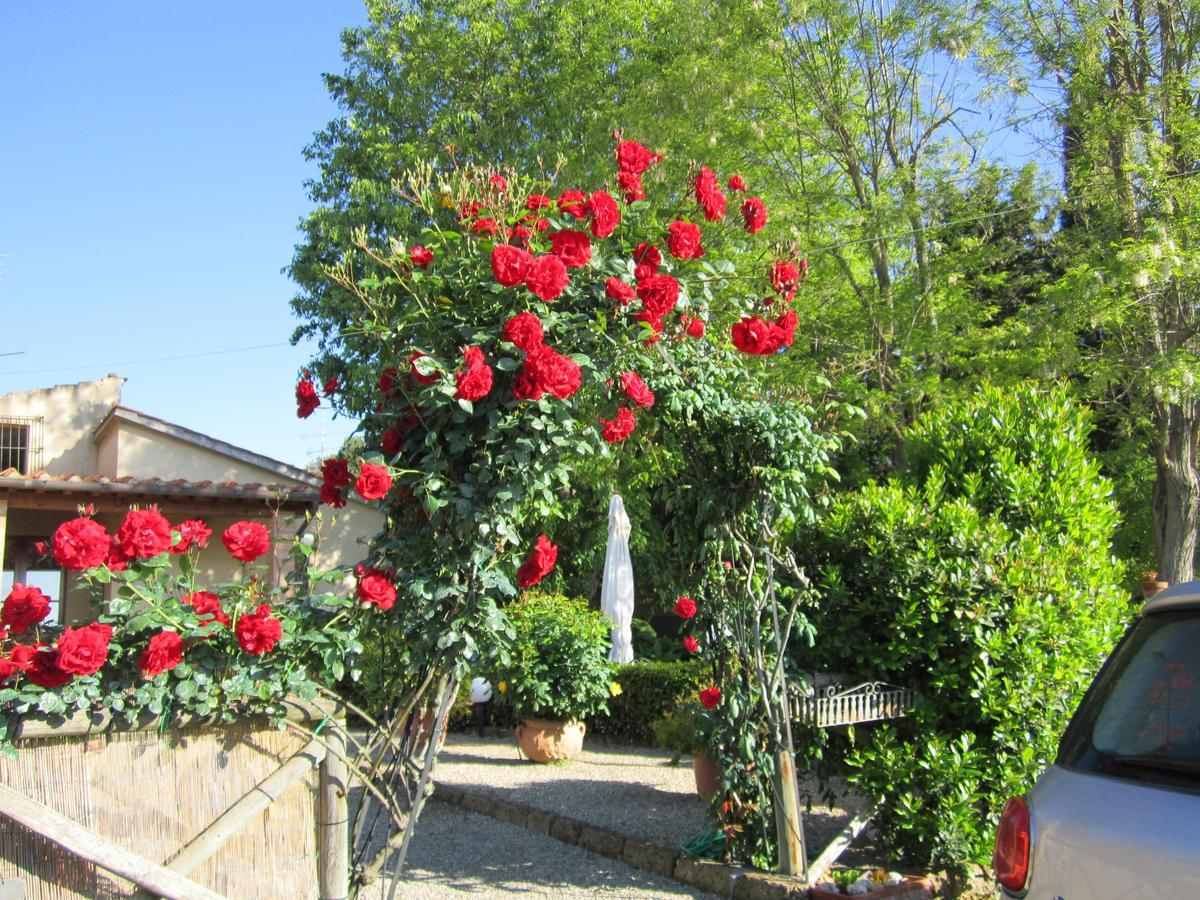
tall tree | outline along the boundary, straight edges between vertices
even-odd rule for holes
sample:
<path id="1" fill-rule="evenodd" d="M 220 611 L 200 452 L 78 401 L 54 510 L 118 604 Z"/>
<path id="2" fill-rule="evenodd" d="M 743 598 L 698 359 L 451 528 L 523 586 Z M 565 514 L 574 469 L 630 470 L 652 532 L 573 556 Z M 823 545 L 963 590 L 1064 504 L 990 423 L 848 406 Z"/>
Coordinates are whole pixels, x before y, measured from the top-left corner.
<path id="1" fill-rule="evenodd" d="M 1139 425 L 1155 460 L 1154 527 L 1160 577 L 1173 583 L 1193 578 L 1200 521 L 1200 386 L 1200 291 L 1200 257 L 1195 236 L 1200 210 L 1200 130 L 1195 125 L 1200 106 L 1200 3 L 1195 0 L 1026 0 L 1019 9 L 1007 9 L 998 21 L 1018 50 L 1031 54 L 1037 76 L 1049 78 L 1058 92 L 1057 113 L 1063 130 L 1068 196 L 1062 241 L 1072 263 L 1050 295 L 1090 381 L 1093 398 L 1115 404 L 1134 427 Z"/>

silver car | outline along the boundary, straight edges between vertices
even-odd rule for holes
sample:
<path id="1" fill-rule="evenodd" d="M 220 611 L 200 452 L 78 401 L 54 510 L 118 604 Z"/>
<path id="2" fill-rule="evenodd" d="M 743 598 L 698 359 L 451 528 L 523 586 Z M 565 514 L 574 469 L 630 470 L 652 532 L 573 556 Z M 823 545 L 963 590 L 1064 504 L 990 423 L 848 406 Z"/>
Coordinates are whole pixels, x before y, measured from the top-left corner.
<path id="1" fill-rule="evenodd" d="M 1149 601 L 1093 682 L 1060 743 L 1058 758 L 1025 797 L 1010 799 L 1000 820 L 993 860 L 1003 896 L 1070 900 L 1200 898 L 1200 580 L 1165 589 Z"/>

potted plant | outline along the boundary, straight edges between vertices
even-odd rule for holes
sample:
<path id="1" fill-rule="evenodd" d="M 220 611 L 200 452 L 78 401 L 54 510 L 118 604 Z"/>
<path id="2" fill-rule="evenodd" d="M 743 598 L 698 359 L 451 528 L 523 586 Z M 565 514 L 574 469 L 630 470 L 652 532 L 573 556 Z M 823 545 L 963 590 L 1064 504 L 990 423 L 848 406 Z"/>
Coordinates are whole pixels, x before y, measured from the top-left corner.
<path id="1" fill-rule="evenodd" d="M 1157 570 L 1149 570 L 1142 572 L 1141 588 L 1144 598 L 1147 600 L 1151 599 L 1156 593 L 1168 587 L 1168 583 L 1157 579 Z"/>
<path id="2" fill-rule="evenodd" d="M 668 713 L 653 723 L 652 728 L 658 746 L 675 754 L 671 764 L 677 764 L 684 757 L 691 756 L 697 794 L 707 802 L 716 794 L 720 786 L 720 771 L 715 759 L 706 752 L 702 712 L 695 703 L 682 703 L 679 708 Z"/>
<path id="3" fill-rule="evenodd" d="M 603 614 L 589 610 L 585 601 L 554 594 L 530 592 L 508 609 L 514 632 L 511 649 L 496 654 L 498 661 L 490 679 L 506 702 L 511 705 L 519 722 L 514 731 L 523 755 L 535 762 L 561 761 L 576 758 L 582 750 L 586 716 L 599 711 L 607 711 L 607 700 L 621 689 L 612 679 L 615 666 L 607 660 L 609 626 Z"/>

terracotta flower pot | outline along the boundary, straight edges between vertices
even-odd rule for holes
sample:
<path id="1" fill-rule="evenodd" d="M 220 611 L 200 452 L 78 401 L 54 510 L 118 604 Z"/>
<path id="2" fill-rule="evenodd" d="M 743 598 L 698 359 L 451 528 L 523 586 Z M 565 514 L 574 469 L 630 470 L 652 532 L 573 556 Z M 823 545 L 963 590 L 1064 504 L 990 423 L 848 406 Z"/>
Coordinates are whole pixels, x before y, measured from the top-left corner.
<path id="1" fill-rule="evenodd" d="M 704 801 L 710 801 L 720 788 L 720 773 L 717 761 L 713 759 L 703 751 L 697 751 L 693 758 L 693 769 L 697 792 Z"/>
<path id="2" fill-rule="evenodd" d="M 1146 579 L 1141 582 L 1141 588 L 1144 598 L 1147 600 L 1151 599 L 1155 594 L 1169 586 L 1167 581 L 1152 580 Z"/>
<path id="3" fill-rule="evenodd" d="M 515 735 L 521 751 L 527 759 L 537 762 L 561 761 L 575 759 L 581 754 L 585 728 L 584 723 L 577 720 L 565 722 L 528 718 L 515 727 Z"/>
<path id="4" fill-rule="evenodd" d="M 868 898 L 891 898 L 895 900 L 899 898 L 911 898 L 915 900 L 929 896 L 932 891 L 932 884 L 931 880 L 923 876 L 906 875 L 904 883 L 880 888 L 864 895 L 857 895 Z M 810 890 L 810 897 L 814 900 L 832 900 L 847 897 L 844 893 L 829 891 L 813 886 Z"/>

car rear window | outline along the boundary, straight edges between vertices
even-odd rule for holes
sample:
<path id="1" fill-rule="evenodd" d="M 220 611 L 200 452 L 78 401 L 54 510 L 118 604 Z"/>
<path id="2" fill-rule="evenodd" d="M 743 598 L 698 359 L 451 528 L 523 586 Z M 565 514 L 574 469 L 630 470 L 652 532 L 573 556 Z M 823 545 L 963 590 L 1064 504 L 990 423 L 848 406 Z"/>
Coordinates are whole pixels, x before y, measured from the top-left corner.
<path id="1" fill-rule="evenodd" d="M 1086 695 L 1060 745 L 1059 765 L 1117 777 L 1200 790 L 1200 611 L 1183 611 L 1150 616 L 1139 621 L 1118 647 Z"/>

